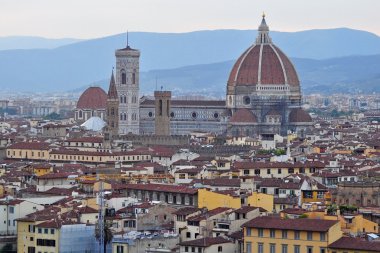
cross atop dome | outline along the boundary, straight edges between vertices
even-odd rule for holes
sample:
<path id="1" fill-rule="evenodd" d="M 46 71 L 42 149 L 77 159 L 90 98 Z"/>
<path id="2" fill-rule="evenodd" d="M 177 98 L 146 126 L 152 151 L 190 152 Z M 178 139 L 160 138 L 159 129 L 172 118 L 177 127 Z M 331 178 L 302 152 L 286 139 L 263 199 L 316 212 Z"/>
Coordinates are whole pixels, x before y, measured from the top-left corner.
<path id="1" fill-rule="evenodd" d="M 269 35 L 269 28 L 267 24 L 266 25 L 265 15 L 264 11 L 262 15 L 262 20 L 260 25 L 258 29 L 258 33 L 259 32 L 256 40 L 256 44 L 270 44 L 272 43 L 271 39 Z"/>

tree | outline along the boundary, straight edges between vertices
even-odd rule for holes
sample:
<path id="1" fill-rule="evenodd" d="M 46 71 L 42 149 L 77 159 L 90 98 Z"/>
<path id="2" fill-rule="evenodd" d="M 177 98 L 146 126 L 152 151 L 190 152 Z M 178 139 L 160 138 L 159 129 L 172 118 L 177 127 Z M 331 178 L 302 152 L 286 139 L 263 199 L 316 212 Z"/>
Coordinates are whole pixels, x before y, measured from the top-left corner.
<path id="1" fill-rule="evenodd" d="M 60 114 L 58 114 L 54 112 L 53 113 L 46 115 L 44 118 L 48 120 L 57 120 L 61 118 Z"/>
<path id="2" fill-rule="evenodd" d="M 111 228 L 112 224 L 111 224 L 104 219 L 104 230 L 103 228 L 104 234 L 104 253 L 106 253 L 106 246 L 110 243 L 112 242 L 113 236 Z M 95 230 L 95 236 L 96 240 L 100 242 L 100 234 L 99 223 L 97 223 Z"/>

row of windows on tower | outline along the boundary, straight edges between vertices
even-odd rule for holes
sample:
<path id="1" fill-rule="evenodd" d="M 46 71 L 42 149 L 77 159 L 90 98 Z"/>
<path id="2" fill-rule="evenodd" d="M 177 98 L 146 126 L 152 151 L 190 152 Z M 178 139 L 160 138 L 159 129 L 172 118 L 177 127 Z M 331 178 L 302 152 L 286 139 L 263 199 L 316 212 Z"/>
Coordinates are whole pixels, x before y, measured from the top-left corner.
<path id="1" fill-rule="evenodd" d="M 127 82 L 127 75 L 125 70 L 123 69 L 119 72 L 121 72 L 121 84 L 126 84 Z M 132 73 L 131 83 L 134 84 L 136 83 L 136 74 L 134 73 Z M 134 70 L 133 70 L 134 72 L 136 71 Z"/>
<path id="2" fill-rule="evenodd" d="M 121 113 L 120 116 L 120 120 L 122 121 L 126 121 L 128 118 L 128 114 L 126 113 Z M 137 114 L 135 113 L 134 112 L 131 116 L 131 120 L 137 120 Z"/>
<path id="3" fill-rule="evenodd" d="M 121 95 L 120 98 L 120 103 L 124 104 L 128 103 L 128 99 L 126 95 Z M 135 96 L 134 95 L 131 99 L 131 103 L 135 103 L 133 104 L 137 103 L 137 97 Z"/>

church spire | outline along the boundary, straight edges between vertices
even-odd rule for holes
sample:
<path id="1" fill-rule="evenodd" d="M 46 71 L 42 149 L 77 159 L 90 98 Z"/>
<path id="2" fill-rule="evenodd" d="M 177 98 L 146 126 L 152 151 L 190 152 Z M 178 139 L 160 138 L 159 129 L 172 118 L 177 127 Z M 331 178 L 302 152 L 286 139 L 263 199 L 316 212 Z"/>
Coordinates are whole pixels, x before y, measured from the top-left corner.
<path id="1" fill-rule="evenodd" d="M 112 71 L 110 82 L 108 94 L 108 99 L 118 99 L 117 91 L 115 81 L 113 70 Z"/>
<path id="2" fill-rule="evenodd" d="M 258 29 L 258 35 L 256 40 L 256 44 L 270 44 L 272 43 L 271 39 L 269 35 L 269 28 L 266 22 L 265 17 L 265 13 L 263 13 L 262 18 L 262 20 L 260 25 Z"/>

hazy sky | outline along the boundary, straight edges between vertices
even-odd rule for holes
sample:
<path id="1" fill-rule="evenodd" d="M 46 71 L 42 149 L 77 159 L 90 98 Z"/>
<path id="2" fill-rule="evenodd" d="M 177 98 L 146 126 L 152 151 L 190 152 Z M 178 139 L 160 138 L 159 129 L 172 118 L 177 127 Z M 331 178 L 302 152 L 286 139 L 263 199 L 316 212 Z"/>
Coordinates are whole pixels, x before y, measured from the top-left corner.
<path id="1" fill-rule="evenodd" d="M 0 0 L 0 36 L 21 35 L 33 35 L 54 38 L 71 37 L 76 38 L 91 38 L 120 33 L 128 30 L 133 31 L 178 32 L 213 29 L 256 29 L 260 21 L 261 14 L 264 10 L 271 29 L 279 31 L 296 31 L 317 28 L 324 28 L 347 27 L 357 29 L 366 30 L 380 35 L 380 0 L 374 0 L 132 0 Z"/>

